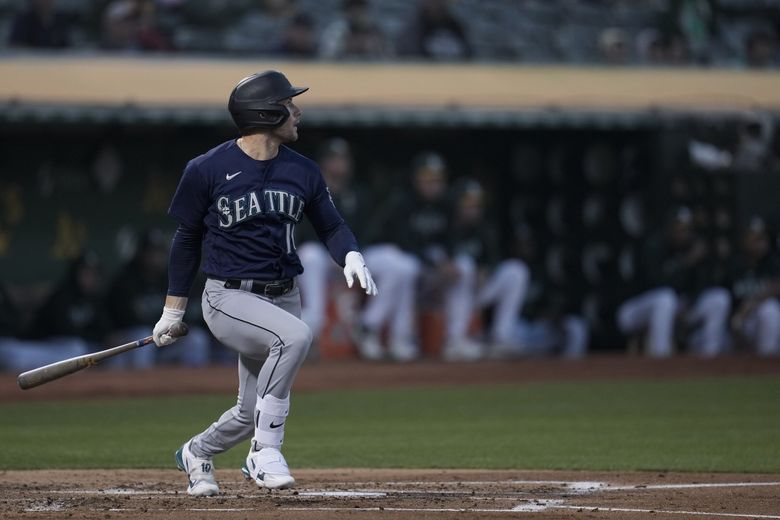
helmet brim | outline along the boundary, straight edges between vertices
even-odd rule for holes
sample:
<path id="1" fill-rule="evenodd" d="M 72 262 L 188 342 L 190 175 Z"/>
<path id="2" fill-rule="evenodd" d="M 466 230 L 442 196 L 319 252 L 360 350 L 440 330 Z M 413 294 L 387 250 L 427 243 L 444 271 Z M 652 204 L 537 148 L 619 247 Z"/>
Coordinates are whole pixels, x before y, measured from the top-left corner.
<path id="1" fill-rule="evenodd" d="M 291 88 L 280 99 L 284 99 L 297 96 L 309 90 L 309 87 L 297 87 L 291 86 Z"/>

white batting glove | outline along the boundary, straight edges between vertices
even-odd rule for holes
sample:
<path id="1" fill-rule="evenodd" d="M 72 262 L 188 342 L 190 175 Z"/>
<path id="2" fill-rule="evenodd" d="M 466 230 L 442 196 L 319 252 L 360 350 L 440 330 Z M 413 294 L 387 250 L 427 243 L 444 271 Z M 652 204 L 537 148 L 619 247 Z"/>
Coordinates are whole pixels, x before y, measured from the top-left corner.
<path id="1" fill-rule="evenodd" d="M 182 322 L 185 312 L 185 310 L 176 309 L 164 306 L 162 316 L 153 329 L 153 336 L 154 342 L 158 347 L 170 345 L 175 342 L 178 338 L 172 336 L 168 333 L 170 329 L 174 324 Z"/>
<path id="2" fill-rule="evenodd" d="M 362 254 L 356 251 L 350 251 L 345 258 L 345 266 L 343 271 L 349 288 L 353 286 L 355 276 L 357 276 L 360 285 L 368 295 L 376 295 L 378 291 L 375 283 L 366 265 Z"/>

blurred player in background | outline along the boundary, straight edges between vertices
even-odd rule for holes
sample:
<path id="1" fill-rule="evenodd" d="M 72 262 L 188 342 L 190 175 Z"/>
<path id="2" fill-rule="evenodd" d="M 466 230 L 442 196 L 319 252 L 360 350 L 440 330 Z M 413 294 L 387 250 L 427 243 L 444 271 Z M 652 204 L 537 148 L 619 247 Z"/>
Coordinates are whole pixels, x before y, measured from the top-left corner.
<path id="1" fill-rule="evenodd" d="M 733 269 L 731 287 L 736 310 L 732 319 L 732 325 L 738 338 L 760 354 L 766 356 L 780 354 L 780 282 L 780 261 L 771 246 L 766 224 L 760 217 L 752 217 L 742 236 L 742 251 Z"/>
<path id="2" fill-rule="evenodd" d="M 619 329 L 626 334 L 641 333 L 646 335 L 646 354 L 652 357 L 665 357 L 673 355 L 677 325 L 682 329 L 682 335 L 692 353 L 703 356 L 712 356 L 723 352 L 727 338 L 727 324 L 731 306 L 730 293 L 725 288 L 713 286 L 713 257 L 705 240 L 696 232 L 691 211 L 686 206 L 676 210 L 663 235 L 653 237 L 647 242 L 643 256 L 643 264 L 646 283 L 644 290 L 622 303 L 616 312 Z"/>
<path id="3" fill-rule="evenodd" d="M 321 157 L 323 174 L 335 204 L 348 223 L 353 223 L 360 236 L 368 236 L 367 244 L 376 239 L 377 243 L 365 247 L 365 259 L 369 268 L 383 288 L 382 292 L 367 301 L 355 324 L 355 340 L 360 356 L 365 360 L 376 361 L 388 358 L 394 361 L 405 362 L 418 358 L 419 351 L 414 324 L 415 314 L 415 289 L 419 268 L 415 259 L 401 251 L 395 244 L 387 242 L 382 223 L 374 221 L 375 205 L 368 193 L 354 182 L 354 162 L 348 143 L 342 139 L 332 139 L 325 144 Z M 305 269 L 300 279 L 303 302 L 303 319 L 311 326 L 316 338 L 323 324 L 328 296 L 327 281 L 332 266 L 321 243 L 307 240 L 298 251 Z"/>
<path id="4" fill-rule="evenodd" d="M 115 330 L 113 343 L 121 344 L 150 335 L 150 323 L 154 323 L 166 298 L 166 272 L 169 249 L 169 238 L 160 229 L 152 228 L 143 233 L 134 256 L 116 273 L 109 290 L 107 305 Z M 118 356 L 107 362 L 107 366 L 149 369 L 159 362 L 178 362 L 191 367 L 204 366 L 210 362 L 211 339 L 203 327 L 199 326 L 201 314 L 197 305 L 190 304 L 188 308 L 189 324 L 189 333 L 175 344 L 165 349 L 136 349 L 123 356 Z"/>
<path id="5" fill-rule="evenodd" d="M 351 229 L 359 236 L 364 237 L 369 236 L 369 225 L 374 207 L 372 198 L 366 189 L 356 183 L 354 177 L 354 160 L 349 144 L 342 138 L 333 138 L 325 142 L 319 151 L 318 159 L 326 185 L 336 207 Z M 331 295 L 328 288 L 331 279 L 336 270 L 327 249 L 307 222 L 301 226 L 301 244 L 298 248 L 298 255 L 304 268 L 303 272 L 298 278 L 302 300 L 302 318 L 309 326 L 312 331 L 315 346 L 324 325 L 328 300 Z M 397 308 L 398 302 L 393 300 L 394 286 L 405 281 L 387 275 L 384 269 L 380 272 L 372 262 L 375 258 L 371 246 L 364 248 L 366 262 L 379 283 L 383 286 L 383 291 L 366 302 L 368 308 L 389 305 Z M 384 351 L 374 343 L 369 350 L 364 351 L 365 342 L 360 341 L 358 347 L 362 357 L 372 360 L 378 360 L 384 355 Z M 388 322 L 389 315 L 378 322 L 372 325 L 378 330 Z M 361 317 L 357 317 L 357 323 L 361 323 Z"/>
<path id="6" fill-rule="evenodd" d="M 309 223 L 304 221 L 296 229 L 297 254 L 304 269 L 298 279 L 302 302 L 301 319 L 311 328 L 313 339 L 312 351 L 316 348 L 317 339 L 325 323 L 328 298 L 328 285 L 331 272 L 335 270 L 326 246 L 318 239 L 316 233 Z M 332 138 L 320 147 L 317 158 L 326 185 L 335 205 L 344 219 L 354 231 L 359 231 L 354 224 L 363 221 L 357 218 L 360 210 L 358 203 L 361 199 L 356 193 L 356 185 L 352 182 L 353 170 L 353 159 L 347 142 L 340 138 Z"/>
<path id="7" fill-rule="evenodd" d="M 537 241 L 531 228 L 525 225 L 517 225 L 511 249 L 514 256 L 522 261 L 530 273 L 526 295 L 522 303 L 522 309 L 514 327 L 512 339 L 508 344 L 498 344 L 491 354 L 496 358 L 535 356 L 561 356 L 568 359 L 579 359 L 586 355 L 590 339 L 590 328 L 586 319 L 573 307 L 571 292 L 553 283 L 546 274 L 544 262 L 539 257 Z"/>
<path id="8" fill-rule="evenodd" d="M 457 290 L 452 293 L 450 341 L 459 342 L 468 337 L 468 328 L 475 310 L 492 307 L 492 321 L 485 341 L 499 350 L 513 344 L 516 320 L 527 293 L 529 278 L 529 270 L 525 263 L 516 258 L 502 260 L 496 228 L 489 219 L 485 218 L 485 194 L 481 185 L 472 179 L 461 182 L 456 189 L 455 214 L 452 220 L 451 239 L 452 256 L 461 270 Z M 445 350 L 445 359 L 457 351 Z"/>
<path id="9" fill-rule="evenodd" d="M 72 261 L 65 276 L 57 284 L 41 306 L 36 311 L 22 341 L 7 337 L 0 344 L 0 357 L 5 368 L 16 370 L 27 370 L 97 350 L 96 344 L 103 342 L 110 329 L 109 321 L 103 305 L 103 271 L 99 256 L 88 250 Z M 0 299 L 4 303 L 2 310 L 10 318 L 15 312 L 13 303 L 5 292 Z M 18 322 L 15 326 L 9 323 L 6 328 L 21 333 Z"/>
<path id="10" fill-rule="evenodd" d="M 474 261 L 464 256 L 457 258 L 452 255 L 451 220 L 454 214 L 447 176 L 447 168 L 443 158 L 437 153 L 428 151 L 418 154 L 412 161 L 412 190 L 401 189 L 390 201 L 379 219 L 376 228 L 384 233 L 384 238 L 392 245 L 390 249 L 377 254 L 377 275 L 381 276 L 382 271 L 398 266 L 408 273 L 402 277 L 410 282 L 420 277 L 417 287 L 417 296 L 404 294 L 410 303 L 403 305 L 410 314 L 409 321 L 416 315 L 416 304 L 423 300 L 443 303 L 445 318 L 445 344 L 442 356 L 448 360 L 472 360 L 482 358 L 484 351 L 482 345 L 466 336 L 463 322 L 464 298 L 473 297 L 473 283 Z"/>
<path id="11" fill-rule="evenodd" d="M 358 248 L 357 240 L 336 209 L 316 163 L 285 146 L 297 140 L 301 112 L 292 99 L 308 89 L 293 86 L 279 71 L 265 71 L 240 80 L 229 97 L 228 108 L 242 136 L 221 144 L 187 163 L 168 212 L 179 222 L 170 253 L 168 273 L 168 293 L 160 320 L 154 325 L 154 341 L 160 347 L 174 342 L 168 330 L 183 320 L 189 294 L 203 254 L 202 269 L 208 278 L 202 297 L 203 316 L 212 333 L 222 343 L 239 353 L 238 370 L 239 387 L 237 404 L 222 414 L 211 426 L 188 441 L 176 452 L 176 464 L 188 474 L 188 494 L 199 496 L 218 494 L 219 488 L 214 477 L 213 457 L 251 438 L 251 444 L 242 472 L 259 486 L 271 489 L 290 488 L 295 481 L 281 452 L 289 410 L 291 386 L 312 342 L 312 330 L 300 319 L 301 303 L 296 277 L 303 271 L 293 243 L 295 227 L 305 215 L 333 258 L 341 266 L 349 288 L 356 279 L 368 295 L 376 294 L 376 287 Z"/>

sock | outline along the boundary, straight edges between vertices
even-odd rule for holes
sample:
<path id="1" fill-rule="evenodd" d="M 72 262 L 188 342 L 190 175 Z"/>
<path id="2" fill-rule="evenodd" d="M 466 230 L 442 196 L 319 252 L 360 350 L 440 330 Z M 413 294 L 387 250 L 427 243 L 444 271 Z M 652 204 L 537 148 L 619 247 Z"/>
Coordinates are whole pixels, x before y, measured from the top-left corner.
<path id="1" fill-rule="evenodd" d="M 258 400 L 255 410 L 255 427 L 252 448 L 255 452 L 263 448 L 269 447 L 280 449 L 284 438 L 285 423 L 289 412 L 289 393 L 284 399 L 280 399 L 269 394 Z"/>

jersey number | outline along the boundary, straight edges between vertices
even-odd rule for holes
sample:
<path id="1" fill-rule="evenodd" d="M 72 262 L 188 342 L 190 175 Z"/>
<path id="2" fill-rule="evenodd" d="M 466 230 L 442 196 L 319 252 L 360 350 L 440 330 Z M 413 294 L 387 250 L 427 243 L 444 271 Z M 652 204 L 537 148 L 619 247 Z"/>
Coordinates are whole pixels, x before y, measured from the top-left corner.
<path id="1" fill-rule="evenodd" d="M 287 222 L 285 225 L 286 238 L 287 252 L 288 254 L 292 254 L 296 248 L 294 236 L 294 231 L 295 227 L 293 222 Z"/>

